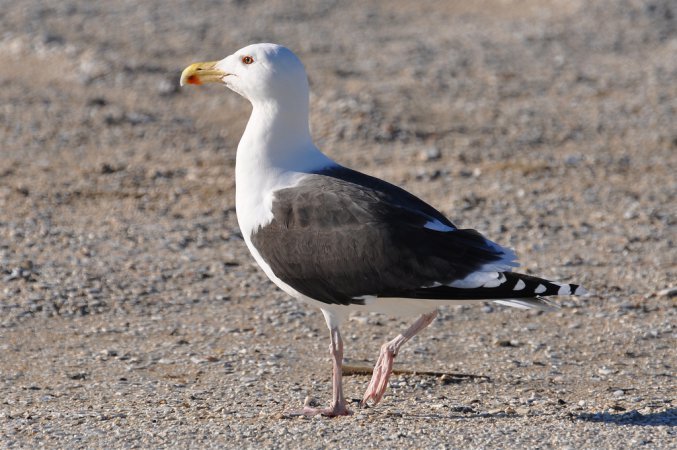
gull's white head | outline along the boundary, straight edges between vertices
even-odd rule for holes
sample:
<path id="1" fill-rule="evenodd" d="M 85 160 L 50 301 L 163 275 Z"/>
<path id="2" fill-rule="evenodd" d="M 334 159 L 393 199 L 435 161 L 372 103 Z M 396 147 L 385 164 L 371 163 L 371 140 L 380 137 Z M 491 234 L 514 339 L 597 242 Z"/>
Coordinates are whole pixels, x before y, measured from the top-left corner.
<path id="1" fill-rule="evenodd" d="M 192 64 L 183 71 L 180 81 L 181 86 L 187 84 L 222 83 L 232 90 L 240 94 L 254 104 L 272 102 L 283 103 L 290 99 L 299 100 L 307 102 L 308 96 L 308 81 L 303 65 L 297 56 L 290 50 L 285 47 L 274 44 L 263 43 L 246 46 L 220 61 L 205 62 Z"/>

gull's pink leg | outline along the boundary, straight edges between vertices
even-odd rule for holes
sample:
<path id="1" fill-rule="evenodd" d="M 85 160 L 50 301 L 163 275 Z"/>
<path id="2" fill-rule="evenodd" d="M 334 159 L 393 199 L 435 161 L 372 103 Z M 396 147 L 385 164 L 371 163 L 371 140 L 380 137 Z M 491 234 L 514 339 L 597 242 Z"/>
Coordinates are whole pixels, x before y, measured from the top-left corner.
<path id="1" fill-rule="evenodd" d="M 346 399 L 343 394 L 342 385 L 342 374 L 343 344 L 342 339 L 338 328 L 332 328 L 330 331 L 330 353 L 332 357 L 333 367 L 333 375 L 332 379 L 333 393 L 332 403 L 330 407 L 326 408 L 314 408 L 306 406 L 300 411 L 292 413 L 292 415 L 299 415 L 312 416 L 320 414 L 325 416 L 332 417 L 343 415 L 350 415 L 353 413 L 347 407 Z"/>
<path id="2" fill-rule="evenodd" d="M 376 405 L 382 398 L 386 390 L 389 379 L 392 372 L 394 358 L 397 354 L 401 346 L 430 324 L 438 314 L 436 310 L 430 313 L 422 315 L 417 321 L 402 334 L 398 335 L 396 338 L 385 344 L 381 348 L 380 354 L 375 366 L 371 380 L 360 405 L 365 406 L 371 399 L 372 405 Z"/>

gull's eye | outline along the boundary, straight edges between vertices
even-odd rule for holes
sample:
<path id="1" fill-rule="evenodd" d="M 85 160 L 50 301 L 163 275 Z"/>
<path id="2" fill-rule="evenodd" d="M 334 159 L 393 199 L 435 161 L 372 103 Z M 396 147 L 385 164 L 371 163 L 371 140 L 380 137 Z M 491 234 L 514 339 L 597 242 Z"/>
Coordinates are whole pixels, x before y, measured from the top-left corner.
<path id="1" fill-rule="evenodd" d="M 245 56 L 241 58 L 243 63 L 248 65 L 253 63 L 254 61 L 254 59 L 250 56 Z"/>

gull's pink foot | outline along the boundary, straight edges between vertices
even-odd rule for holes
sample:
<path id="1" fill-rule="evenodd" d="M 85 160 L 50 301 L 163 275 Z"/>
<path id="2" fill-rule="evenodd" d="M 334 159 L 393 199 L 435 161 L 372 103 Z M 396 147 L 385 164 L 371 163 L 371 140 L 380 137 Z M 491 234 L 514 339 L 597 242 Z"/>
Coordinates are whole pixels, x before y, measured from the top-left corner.
<path id="1" fill-rule="evenodd" d="M 437 314 L 437 310 L 423 315 L 403 333 L 381 347 L 380 355 L 376 363 L 370 383 L 360 404 L 365 407 L 370 400 L 374 406 L 381 400 L 387 388 L 388 382 L 393 370 L 394 357 L 398 354 L 400 347 L 432 322 Z"/>
<path id="2" fill-rule="evenodd" d="M 394 361 L 395 353 L 391 346 L 391 343 L 387 343 L 382 346 L 379 357 L 375 365 L 371 380 L 361 402 L 361 406 L 366 406 L 370 400 L 372 405 L 376 405 L 382 398 L 387 388 L 389 379 L 392 371 Z"/>
<path id="3" fill-rule="evenodd" d="M 332 396 L 333 398 L 331 406 L 327 408 L 315 408 L 310 406 L 306 403 L 302 409 L 297 411 L 291 412 L 289 416 L 312 416 L 321 415 L 331 417 L 351 415 L 353 413 L 347 407 L 347 403 L 342 391 L 342 373 L 343 343 L 338 327 L 330 328 L 330 353 L 332 357 L 333 366 L 332 387 Z"/>

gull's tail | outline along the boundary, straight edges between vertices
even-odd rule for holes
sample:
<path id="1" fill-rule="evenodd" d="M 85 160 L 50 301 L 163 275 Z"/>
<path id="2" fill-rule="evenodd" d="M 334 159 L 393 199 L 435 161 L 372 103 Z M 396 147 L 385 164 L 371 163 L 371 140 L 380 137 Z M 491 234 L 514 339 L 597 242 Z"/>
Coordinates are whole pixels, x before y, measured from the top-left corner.
<path id="1" fill-rule="evenodd" d="M 486 300 L 513 307 L 525 309 L 535 308 L 544 309 L 552 309 L 557 307 L 556 303 L 544 298 L 549 296 L 564 295 L 586 295 L 589 291 L 577 284 L 559 283 L 528 275 L 512 272 L 493 272 L 491 280 L 485 278 L 481 286 L 464 286 L 460 283 L 453 283 L 457 286 L 441 285 L 419 289 L 416 293 L 418 298 L 423 298 L 445 300 Z"/>

